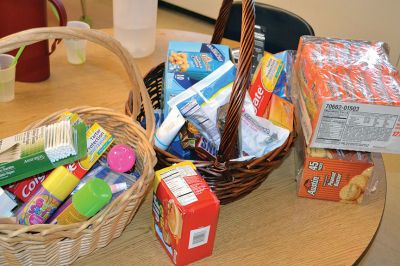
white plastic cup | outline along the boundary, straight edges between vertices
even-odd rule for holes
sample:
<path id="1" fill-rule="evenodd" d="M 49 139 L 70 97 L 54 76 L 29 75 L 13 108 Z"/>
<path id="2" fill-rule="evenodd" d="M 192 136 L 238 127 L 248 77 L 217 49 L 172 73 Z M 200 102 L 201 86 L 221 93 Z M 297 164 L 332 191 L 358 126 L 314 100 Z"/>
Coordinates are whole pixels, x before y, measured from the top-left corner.
<path id="1" fill-rule="evenodd" d="M 65 41 L 65 45 L 67 54 L 67 59 L 69 63 L 78 65 L 81 64 L 85 63 L 86 59 L 86 47 L 87 41 L 85 40 L 67 39 L 63 41 Z M 67 27 L 90 29 L 90 27 L 87 23 L 80 21 L 68 21 L 67 23 Z"/>
<path id="2" fill-rule="evenodd" d="M 15 86 L 15 76 L 16 64 L 12 65 L 14 58 L 13 56 L 6 54 L 0 54 L 0 102 L 7 102 L 11 101 L 15 98 L 15 94 L 14 90 Z"/>
<path id="3" fill-rule="evenodd" d="M 152 54 L 155 49 L 156 21 L 157 21 L 157 8 L 158 0 L 113 0 L 113 26 L 115 38 L 120 41 L 123 46 L 136 58 L 144 57 Z"/>

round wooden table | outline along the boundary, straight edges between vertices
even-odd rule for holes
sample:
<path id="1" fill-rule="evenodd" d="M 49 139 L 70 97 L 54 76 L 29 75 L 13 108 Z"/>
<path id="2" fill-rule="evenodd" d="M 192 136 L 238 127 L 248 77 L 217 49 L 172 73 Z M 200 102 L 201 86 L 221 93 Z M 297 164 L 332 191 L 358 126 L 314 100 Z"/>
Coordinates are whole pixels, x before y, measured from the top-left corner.
<path id="1" fill-rule="evenodd" d="M 226 264 L 275 265 L 309 264 L 348 265 L 353 264 L 364 252 L 372 240 L 379 226 L 385 205 L 386 185 L 385 173 L 381 157 L 376 156 L 378 186 L 367 204 L 361 206 L 298 198 L 296 192 L 294 158 L 293 153 L 259 188 L 244 198 L 221 208 L 213 255 L 196 263 L 200 265 Z M 64 47 L 59 46 L 51 58 L 51 76 L 49 80 L 39 83 L 16 83 L 16 99 L 8 103 L 0 103 L 0 138 L 16 133 L 30 123 L 60 109 L 82 105 L 101 106 L 112 108 L 123 112 L 129 89 L 127 76 L 117 58 L 103 48 L 89 42 L 86 64 L 77 66 L 67 63 Z M 77 260 L 77 265 L 147 265 L 170 264 L 169 259 L 152 232 L 151 203 L 151 192 L 131 223 L 120 237 L 104 248 L 97 251 L 90 256 Z M 157 34 L 157 48 L 152 56 L 136 60 L 143 73 L 165 60 L 169 40 L 179 40 L 209 42 L 210 36 L 196 33 L 167 30 L 160 30 Z"/>

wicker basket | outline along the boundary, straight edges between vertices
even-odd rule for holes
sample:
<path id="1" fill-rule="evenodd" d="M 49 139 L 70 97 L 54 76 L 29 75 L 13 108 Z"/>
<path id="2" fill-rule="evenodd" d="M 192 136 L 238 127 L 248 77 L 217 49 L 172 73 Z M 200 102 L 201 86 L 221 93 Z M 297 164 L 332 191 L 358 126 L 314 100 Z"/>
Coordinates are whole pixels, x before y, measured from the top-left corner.
<path id="1" fill-rule="evenodd" d="M 8 264 L 32 264 L 37 265 L 70 264 L 79 257 L 84 256 L 99 248 L 107 245 L 114 238 L 120 236 L 125 227 L 130 223 L 137 211 L 153 179 L 154 172 L 153 168 L 156 162 L 155 154 L 151 144 L 154 132 L 154 114 L 144 84 L 130 55 L 119 43 L 110 36 L 102 32 L 91 30 L 63 28 L 37 28 L 12 35 L 0 40 L 0 54 L 21 46 L 47 39 L 62 38 L 77 38 L 89 40 L 107 48 L 116 54 L 122 61 L 132 84 L 132 92 L 137 97 L 138 111 L 140 107 L 140 99 L 142 99 L 147 119 L 149 123 L 146 131 L 137 123 L 122 113 L 117 113 L 110 109 L 94 107 L 79 107 L 67 111 L 76 112 L 89 124 L 97 122 L 114 135 L 116 143 L 124 143 L 133 147 L 137 155 L 136 167 L 142 175 L 132 187 L 117 198 L 107 207 L 88 221 L 69 225 L 51 225 L 45 224 L 28 226 L 11 224 L 0 224 L 0 265 Z M 59 112 L 29 126 L 31 128 L 56 121 Z"/>
<path id="2" fill-rule="evenodd" d="M 236 79 L 234 83 L 229 108 L 226 119 L 226 125 L 222 136 L 219 155 L 223 155 L 216 161 L 194 161 L 195 165 L 209 185 L 223 204 L 229 203 L 246 195 L 259 186 L 267 177 L 270 172 L 280 164 L 292 145 L 295 133 L 290 134 L 288 140 L 280 147 L 259 158 L 244 162 L 234 162 L 230 161 L 234 152 L 237 138 L 242 106 L 244 101 L 245 93 L 250 83 L 250 72 L 254 43 L 254 1 L 248 0 L 243 0 L 241 47 Z M 161 108 L 162 83 L 164 68 L 164 62 L 149 72 L 144 79 L 146 85 L 154 108 Z M 211 43 L 220 43 L 232 4 L 232 0 L 224 0 L 217 21 Z M 158 162 L 157 168 L 162 168 L 183 160 L 168 152 L 155 148 L 157 154 Z M 132 107 L 134 106 L 134 95 L 130 94 L 126 104 L 126 113 L 132 117 L 136 117 Z M 140 116 L 136 119 L 141 120 L 143 116 Z"/>

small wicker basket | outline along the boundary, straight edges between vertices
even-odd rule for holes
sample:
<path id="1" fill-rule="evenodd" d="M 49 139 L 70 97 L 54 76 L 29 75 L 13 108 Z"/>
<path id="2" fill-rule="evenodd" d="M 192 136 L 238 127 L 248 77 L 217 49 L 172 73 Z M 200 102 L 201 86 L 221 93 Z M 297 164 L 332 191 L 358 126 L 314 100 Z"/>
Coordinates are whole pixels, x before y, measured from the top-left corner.
<path id="1" fill-rule="evenodd" d="M 280 164 L 290 149 L 292 145 L 295 135 L 295 130 L 290 135 L 287 141 L 280 147 L 259 158 L 243 162 L 235 162 L 231 160 L 235 150 L 242 107 L 246 91 L 250 83 L 250 69 L 252 61 L 254 42 L 254 0 L 243 0 L 242 11 L 242 28 L 240 56 L 237 68 L 236 79 L 234 83 L 224 131 L 222 136 L 219 154 L 223 156 L 217 161 L 193 161 L 197 168 L 201 173 L 203 177 L 220 200 L 222 204 L 226 204 L 236 200 L 248 194 L 260 185 L 267 177 L 270 172 Z M 155 109 L 161 107 L 163 76 L 165 65 L 162 63 L 153 69 L 145 76 L 144 80 Z M 219 43 L 221 42 L 232 4 L 233 0 L 224 0 L 222 4 L 215 28 L 211 43 Z M 155 148 L 157 154 L 158 162 L 157 168 L 165 167 L 183 160 L 166 151 Z M 126 114 L 135 118 L 136 115 L 133 108 L 135 96 L 131 92 L 126 103 Z M 136 118 L 140 121 L 144 116 L 141 115 Z"/>
<path id="2" fill-rule="evenodd" d="M 129 145 L 135 149 L 137 157 L 136 168 L 141 175 L 137 182 L 99 213 L 87 221 L 69 225 L 52 225 L 44 224 L 28 226 L 12 224 L 0 224 L 0 265 L 9 264 L 46 265 L 59 264 L 63 265 L 70 264 L 80 257 L 89 254 L 98 248 L 106 246 L 113 239 L 120 236 L 125 227 L 131 222 L 146 194 L 154 176 L 153 168 L 156 162 L 156 158 L 152 145 L 154 130 L 154 116 L 149 96 L 135 64 L 129 53 L 117 41 L 107 34 L 99 31 L 91 30 L 55 27 L 57 28 L 38 28 L 17 33 L 0 40 L 0 53 L 4 53 L 19 47 L 47 39 L 64 38 L 72 39 L 76 38 L 89 40 L 105 47 L 118 56 L 122 62 L 129 76 L 132 86 L 132 92 L 136 98 L 138 112 L 142 101 L 148 123 L 146 131 L 139 124 L 123 114 L 110 109 L 95 107 L 79 107 L 67 111 L 76 112 L 89 124 L 97 122 L 115 137 L 115 142 Z M 30 125 L 27 129 L 54 122 L 61 112 L 61 111 Z"/>

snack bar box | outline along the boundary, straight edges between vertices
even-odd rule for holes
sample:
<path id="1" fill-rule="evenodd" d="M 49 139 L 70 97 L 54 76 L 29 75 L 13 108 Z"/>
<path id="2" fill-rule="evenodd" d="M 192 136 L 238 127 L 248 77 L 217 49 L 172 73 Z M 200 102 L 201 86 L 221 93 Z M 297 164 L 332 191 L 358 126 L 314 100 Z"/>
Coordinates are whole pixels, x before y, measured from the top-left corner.
<path id="1" fill-rule="evenodd" d="M 229 46 L 216 44 L 212 44 L 193 42 L 186 42 L 170 41 L 168 49 L 168 53 L 163 81 L 163 96 L 164 110 L 163 113 L 166 118 L 170 110 L 168 103 L 172 98 L 184 91 L 199 81 L 201 79 L 188 75 L 187 72 L 183 72 L 169 71 L 172 65 L 178 61 L 173 58 L 172 54 L 181 54 L 200 53 L 207 54 L 213 61 L 217 62 L 221 65 L 231 59 L 231 55 Z"/>
<path id="2" fill-rule="evenodd" d="M 311 36 L 301 36 L 294 67 L 293 91 L 294 97 L 293 101 L 301 113 L 301 123 L 308 147 L 325 148 L 373 152 L 400 153 L 400 79 L 398 70 L 389 62 L 385 44 L 381 42 L 373 42 L 323 38 Z"/>
<path id="3" fill-rule="evenodd" d="M 190 162 L 183 162 L 163 169 L 156 172 L 154 184 L 153 197 L 153 212 L 154 232 L 166 252 L 172 261 L 177 265 L 184 265 L 211 255 L 213 248 L 219 212 L 219 201 L 207 184 L 197 172 L 195 166 Z"/>

